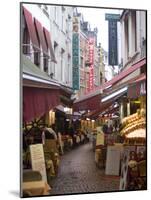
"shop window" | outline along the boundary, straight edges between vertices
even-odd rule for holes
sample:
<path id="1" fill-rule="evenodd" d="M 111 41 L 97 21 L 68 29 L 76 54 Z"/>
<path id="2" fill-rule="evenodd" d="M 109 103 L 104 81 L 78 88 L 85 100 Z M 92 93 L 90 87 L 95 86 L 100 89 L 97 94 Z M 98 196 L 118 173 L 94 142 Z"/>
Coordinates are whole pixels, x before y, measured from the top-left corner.
<path id="1" fill-rule="evenodd" d="M 132 114 L 136 113 L 139 108 L 140 110 L 140 104 L 134 102 L 138 102 L 140 100 L 138 99 L 133 99 L 130 104 L 130 108 L 131 114 Z"/>

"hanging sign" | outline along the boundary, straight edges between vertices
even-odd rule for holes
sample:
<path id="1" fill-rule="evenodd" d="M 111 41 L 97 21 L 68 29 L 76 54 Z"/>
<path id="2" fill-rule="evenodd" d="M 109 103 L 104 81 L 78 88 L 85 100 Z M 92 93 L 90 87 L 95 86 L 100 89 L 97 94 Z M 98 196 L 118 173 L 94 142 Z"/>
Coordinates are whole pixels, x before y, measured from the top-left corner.
<path id="1" fill-rule="evenodd" d="M 72 44 L 72 53 L 73 59 L 72 57 L 73 69 L 73 89 L 75 90 L 79 90 L 80 86 L 80 81 L 79 66 L 79 34 L 77 33 L 73 33 Z"/>
<path id="2" fill-rule="evenodd" d="M 120 15 L 116 14 L 105 14 L 105 19 L 108 20 L 108 39 L 109 47 L 108 45 L 109 57 L 109 65 L 113 66 L 118 65 L 118 54 L 117 39 L 117 21 L 119 21 L 120 17 Z"/>
<path id="3" fill-rule="evenodd" d="M 79 68 L 80 60 L 79 56 L 80 52 L 78 51 L 80 51 L 79 42 L 79 21 L 78 17 L 74 17 L 73 20 L 73 26 L 72 43 L 72 62 L 73 70 L 72 74 L 73 78 L 72 80 L 73 86 L 73 90 L 79 90 L 80 88 L 80 73 Z"/>
<path id="4" fill-rule="evenodd" d="M 90 67 L 89 75 L 88 90 L 89 91 L 93 90 L 94 86 L 94 49 L 95 39 L 93 38 L 89 38 L 88 45 L 89 43 L 89 62 L 90 64 L 89 69 Z"/>

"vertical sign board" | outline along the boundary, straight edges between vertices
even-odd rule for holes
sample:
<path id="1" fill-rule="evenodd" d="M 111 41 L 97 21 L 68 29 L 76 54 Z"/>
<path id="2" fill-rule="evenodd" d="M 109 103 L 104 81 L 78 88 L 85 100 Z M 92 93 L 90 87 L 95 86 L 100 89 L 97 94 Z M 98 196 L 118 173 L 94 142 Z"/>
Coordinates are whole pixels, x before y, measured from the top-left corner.
<path id="1" fill-rule="evenodd" d="M 119 175 L 120 167 L 120 163 L 121 151 L 121 147 L 119 146 L 108 146 L 107 149 L 107 156 L 106 165 L 105 174 L 108 175 L 117 175 L 117 176 Z"/>
<path id="2" fill-rule="evenodd" d="M 90 70 L 89 74 L 89 78 L 88 91 L 89 91 L 93 90 L 94 86 L 94 49 L 95 39 L 93 38 L 89 38 L 89 43 L 88 41 L 89 47 L 89 59 L 90 67 L 89 65 Z"/>
<path id="3" fill-rule="evenodd" d="M 73 29 L 72 44 L 72 58 L 73 70 L 72 75 L 73 73 L 73 89 L 75 90 L 79 90 L 80 88 L 80 78 L 79 63 L 80 62 L 79 55 L 79 27 L 78 18 L 75 17 L 73 20 Z"/>
<path id="4" fill-rule="evenodd" d="M 42 180 L 46 182 L 47 182 L 46 168 L 45 163 L 43 148 L 43 145 L 41 144 L 33 144 L 35 145 L 30 145 L 31 162 L 32 164 L 32 170 L 38 171 L 40 172 L 42 176 Z"/>
<path id="5" fill-rule="evenodd" d="M 117 21 L 121 20 L 120 19 L 120 15 L 118 14 L 106 14 L 105 17 L 106 20 L 108 20 L 108 33 L 109 49 L 109 65 L 113 66 L 118 65 L 118 54 L 117 39 Z"/>

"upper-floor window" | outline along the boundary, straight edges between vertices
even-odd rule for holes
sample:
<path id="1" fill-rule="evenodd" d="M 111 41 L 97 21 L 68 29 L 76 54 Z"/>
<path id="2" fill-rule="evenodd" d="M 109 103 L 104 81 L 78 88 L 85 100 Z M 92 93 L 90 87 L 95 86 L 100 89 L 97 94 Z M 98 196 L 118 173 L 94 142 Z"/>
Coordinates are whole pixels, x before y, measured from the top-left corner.
<path id="1" fill-rule="evenodd" d="M 57 57 L 58 51 L 58 45 L 56 41 L 54 41 L 54 51 L 55 57 Z M 52 70 L 53 75 L 55 78 L 56 74 L 56 63 L 53 63 Z"/>
<path id="2" fill-rule="evenodd" d="M 132 33 L 134 38 L 133 39 L 134 46 L 134 50 L 137 51 L 137 33 L 136 20 L 136 11 L 132 11 L 132 23 L 133 33 Z"/>
<path id="3" fill-rule="evenodd" d="M 65 50 L 61 48 L 61 71 L 60 69 L 61 77 L 61 81 L 64 81 L 64 54 Z"/>
<path id="4" fill-rule="evenodd" d="M 43 60 L 44 70 L 44 71 L 48 73 L 48 63 L 49 57 L 48 56 L 44 54 Z"/>
<path id="5" fill-rule="evenodd" d="M 62 10 L 61 23 L 61 29 L 64 33 L 65 31 L 65 8 L 66 7 L 62 6 Z"/>
<path id="6" fill-rule="evenodd" d="M 61 26 L 61 30 L 64 31 L 64 14 L 62 13 Z"/>
<path id="7" fill-rule="evenodd" d="M 67 76 L 66 79 L 68 85 L 70 81 L 70 71 L 71 59 L 71 55 L 69 53 L 67 57 L 68 57 L 67 60 L 68 58 L 67 67 Z"/>
<path id="8" fill-rule="evenodd" d="M 22 33 L 23 33 L 22 38 L 23 49 L 21 50 L 23 50 L 23 54 L 29 55 L 30 57 L 30 37 L 28 29 L 24 16 L 23 15 L 22 22 L 22 28 L 23 26 Z"/>
<path id="9" fill-rule="evenodd" d="M 124 23 L 125 27 L 125 42 L 126 54 L 127 59 L 129 55 L 129 27 L 128 18 L 125 19 L 125 25 Z"/>
<path id="10" fill-rule="evenodd" d="M 30 38 L 27 26 L 25 26 L 25 28 L 23 30 L 23 54 L 29 55 L 30 57 Z"/>
<path id="11" fill-rule="evenodd" d="M 57 21 L 57 7 L 54 7 L 54 19 L 56 23 Z"/>
<path id="12" fill-rule="evenodd" d="M 34 53 L 34 64 L 38 66 L 40 66 L 40 52 L 35 50 Z"/>
<path id="13" fill-rule="evenodd" d="M 47 5 L 43 5 L 43 9 L 42 9 L 44 14 L 49 18 L 49 13 L 48 6 Z"/>

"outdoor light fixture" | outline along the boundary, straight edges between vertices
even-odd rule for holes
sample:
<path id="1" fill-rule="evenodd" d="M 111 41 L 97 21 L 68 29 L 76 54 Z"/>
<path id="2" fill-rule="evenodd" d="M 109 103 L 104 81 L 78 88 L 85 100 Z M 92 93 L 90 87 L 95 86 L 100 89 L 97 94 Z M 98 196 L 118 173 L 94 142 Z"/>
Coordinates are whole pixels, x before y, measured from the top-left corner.
<path id="1" fill-rule="evenodd" d="M 90 120 L 93 122 L 95 122 L 95 120 Z"/>
<path id="2" fill-rule="evenodd" d="M 118 95 L 123 92 L 127 91 L 128 87 L 127 86 L 123 88 L 107 96 L 103 98 L 102 98 L 101 102 L 104 102 Z"/>
<path id="3" fill-rule="evenodd" d="M 52 110 L 50 110 L 49 113 L 49 123 L 50 125 L 55 123 L 55 112 Z"/>
<path id="4" fill-rule="evenodd" d="M 90 119 L 91 118 L 87 118 L 85 119 L 89 121 Z"/>
<path id="5" fill-rule="evenodd" d="M 115 101 L 114 108 L 118 107 L 118 103 L 116 102 Z"/>
<path id="6" fill-rule="evenodd" d="M 140 101 L 138 100 L 132 101 L 136 104 L 140 104 Z"/>
<path id="7" fill-rule="evenodd" d="M 68 112 L 70 109 L 71 108 L 65 107 L 64 108 L 64 112 Z"/>

